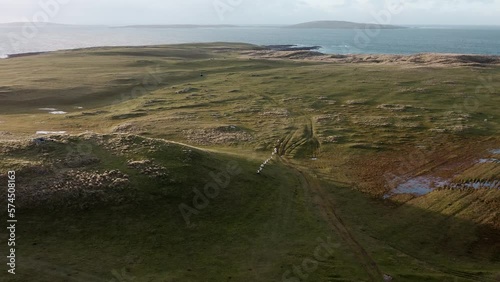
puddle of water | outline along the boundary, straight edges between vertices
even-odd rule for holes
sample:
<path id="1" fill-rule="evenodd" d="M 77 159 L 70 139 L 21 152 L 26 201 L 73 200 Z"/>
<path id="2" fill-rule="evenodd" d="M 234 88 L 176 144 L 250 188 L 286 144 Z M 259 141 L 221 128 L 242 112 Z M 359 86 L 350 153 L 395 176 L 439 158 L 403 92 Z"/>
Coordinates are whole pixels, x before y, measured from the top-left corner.
<path id="1" fill-rule="evenodd" d="M 500 180 L 476 182 L 458 183 L 452 183 L 451 181 L 436 177 L 425 176 L 421 176 L 409 180 L 404 183 L 398 185 L 398 187 L 394 189 L 383 197 L 385 199 L 389 198 L 395 195 L 402 194 L 410 194 L 418 196 L 422 196 L 427 194 L 440 187 L 446 186 L 452 189 L 470 188 L 477 189 L 483 188 L 500 189 Z M 480 164 L 489 163 L 500 163 L 500 159 L 494 158 L 484 158 L 479 160 L 476 162 Z M 495 155 L 500 155 L 500 149 L 493 149 L 489 152 Z"/>
<path id="2" fill-rule="evenodd" d="M 500 188 L 500 182 L 499 180 L 495 180 L 493 181 L 475 182 L 470 182 L 462 184 L 461 183 L 459 187 L 464 188 L 472 188 L 476 189 L 485 188 Z"/>
<path id="3" fill-rule="evenodd" d="M 66 134 L 68 132 L 66 131 L 38 131 L 37 130 L 36 135 L 47 135 L 51 134 L 58 135 Z"/>
<path id="4" fill-rule="evenodd" d="M 59 115 L 67 114 L 67 112 L 59 110 L 55 108 L 39 108 L 39 110 L 44 111 L 48 111 L 50 114 Z"/>
<path id="5" fill-rule="evenodd" d="M 481 159 L 477 162 L 481 164 L 488 163 L 500 163 L 500 160 L 499 159 L 491 158 L 489 159 Z"/>
<path id="6" fill-rule="evenodd" d="M 441 178 L 433 177 L 420 176 L 409 180 L 404 183 L 398 185 L 398 187 L 389 193 L 384 196 L 384 199 L 390 198 L 392 196 L 400 194 L 410 194 L 418 196 L 422 196 L 427 194 L 431 192 L 435 189 L 439 187 L 443 186 L 449 183 L 448 181 Z"/>
<path id="7" fill-rule="evenodd" d="M 433 177 L 428 177 L 422 176 L 411 179 L 406 182 L 401 184 L 395 189 L 382 197 L 385 199 L 389 198 L 395 195 L 404 194 L 410 194 L 418 196 L 422 196 L 427 194 L 433 191 L 437 188 L 441 187 L 446 186 L 452 189 L 471 188 L 476 189 L 485 188 L 496 189 L 500 189 L 500 180 L 488 181 L 483 181 L 460 183 L 450 183 L 450 181 L 441 178 Z"/>

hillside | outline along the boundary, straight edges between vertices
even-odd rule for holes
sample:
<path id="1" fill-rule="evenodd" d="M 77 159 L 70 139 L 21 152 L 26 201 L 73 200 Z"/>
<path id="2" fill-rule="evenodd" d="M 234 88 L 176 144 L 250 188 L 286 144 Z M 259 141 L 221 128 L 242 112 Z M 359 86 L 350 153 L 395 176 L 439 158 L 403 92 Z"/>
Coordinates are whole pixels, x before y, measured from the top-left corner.
<path id="1" fill-rule="evenodd" d="M 250 160 L 224 154 L 219 154 L 165 141 L 129 135 L 106 135 L 85 134 L 71 137 L 54 136 L 37 146 L 29 142 L 2 144 L 2 157 L 9 156 L 1 165 L 0 169 L 15 169 L 19 179 L 16 206 L 26 226 L 17 233 L 23 240 L 18 255 L 22 260 L 17 269 L 17 275 L 4 281 L 107 281 L 129 277 L 142 281 L 160 281 L 166 277 L 183 281 L 224 280 L 244 281 L 250 277 L 267 280 L 278 279 L 279 273 L 273 272 L 282 265 L 294 263 L 294 259 L 286 254 L 291 249 L 306 253 L 315 246 L 315 239 L 326 232 L 326 226 L 315 223 L 314 215 L 306 205 L 308 197 L 296 186 L 290 173 L 281 174 L 279 164 L 269 167 L 268 172 L 278 177 L 266 177 L 265 183 L 254 171 L 260 164 L 257 159 Z M 288 205 L 290 209 L 283 209 L 282 205 Z"/>
<path id="2" fill-rule="evenodd" d="M 365 29 L 402 29 L 407 27 L 405 27 L 390 25 L 371 24 L 367 23 L 359 23 L 343 21 L 312 21 L 314 22 L 309 22 L 292 25 L 286 27 L 286 28 L 307 29 Z"/>
<path id="3" fill-rule="evenodd" d="M 458 63 L 446 64 L 450 58 L 427 55 L 412 57 L 399 56 L 395 62 L 379 63 L 376 58 L 356 58 L 362 62 L 294 59 L 265 47 L 232 43 L 215 43 L 136 47 L 96 48 L 55 52 L 0 60 L 0 182 L 7 183 L 7 171 L 16 170 L 19 249 L 18 275 L 6 277 L 7 282 L 44 281 L 354 281 L 423 281 L 497 281 L 500 277 L 500 179 L 499 98 L 493 90 L 499 88 L 500 66 L 474 57 L 458 57 Z M 7 246 L 7 231 L 1 230 L 0 245 Z M 0 197 L 6 205 L 6 189 L 1 190 Z"/>

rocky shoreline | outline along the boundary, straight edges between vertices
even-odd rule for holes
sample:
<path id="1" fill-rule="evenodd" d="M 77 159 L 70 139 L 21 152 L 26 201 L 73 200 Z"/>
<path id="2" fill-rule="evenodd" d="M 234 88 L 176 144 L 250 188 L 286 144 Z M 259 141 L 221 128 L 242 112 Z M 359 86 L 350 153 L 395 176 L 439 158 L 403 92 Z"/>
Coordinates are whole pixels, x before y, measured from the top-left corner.
<path id="1" fill-rule="evenodd" d="M 240 53 L 247 58 L 270 59 L 285 59 L 307 61 L 316 61 L 338 63 L 360 63 L 383 64 L 403 64 L 426 65 L 448 65 L 465 66 L 477 66 L 500 65 L 500 56 L 492 55 L 457 54 L 426 53 L 407 55 L 377 54 L 326 54 L 316 51 L 320 48 L 318 46 L 306 47 L 293 47 L 296 45 L 278 45 L 274 46 L 263 46 L 263 49 L 258 50 L 244 51 Z"/>

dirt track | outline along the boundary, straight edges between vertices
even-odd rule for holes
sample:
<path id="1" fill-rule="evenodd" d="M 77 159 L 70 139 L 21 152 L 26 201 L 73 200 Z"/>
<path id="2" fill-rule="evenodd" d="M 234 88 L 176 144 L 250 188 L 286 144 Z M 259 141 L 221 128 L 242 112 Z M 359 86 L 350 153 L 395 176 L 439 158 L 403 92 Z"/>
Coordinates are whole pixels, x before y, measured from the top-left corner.
<path id="1" fill-rule="evenodd" d="M 288 167 L 294 171 L 299 178 L 304 189 L 311 193 L 314 204 L 318 206 L 323 217 L 329 225 L 344 241 L 358 258 L 360 262 L 372 281 L 383 281 L 383 274 L 377 264 L 363 247 L 355 238 L 346 226 L 342 220 L 336 213 L 334 209 L 334 205 L 330 196 L 321 186 L 318 181 L 299 169 L 293 166 L 288 160 L 281 158 L 280 160 Z"/>
<path id="2" fill-rule="evenodd" d="M 360 263 L 372 281 L 384 281 L 384 274 L 375 261 L 366 250 L 356 239 L 344 222 L 338 215 L 335 210 L 335 202 L 331 195 L 323 188 L 319 180 L 290 162 L 289 158 L 293 157 L 294 153 L 299 147 L 308 145 L 312 142 L 318 146 L 309 146 L 310 154 L 314 157 L 320 149 L 321 144 L 313 142 L 317 139 L 315 135 L 314 122 L 308 118 L 304 128 L 308 131 L 301 135 L 299 130 L 291 133 L 284 138 L 278 148 L 279 160 L 296 174 L 299 179 L 304 190 L 310 194 L 314 205 L 318 207 L 322 216 L 329 225 L 342 239 L 350 248 L 354 254 L 358 257 Z M 431 264 L 424 260 L 413 256 L 393 247 L 400 252 L 413 258 L 418 261 L 427 265 L 430 269 L 439 272 L 470 281 L 494 281 L 478 275 L 451 269 L 438 265 Z"/>
<path id="3" fill-rule="evenodd" d="M 293 171 L 299 178 L 304 190 L 308 192 L 312 197 L 313 202 L 319 209 L 321 214 L 330 227 L 335 231 L 350 248 L 358 258 L 360 263 L 372 281 L 383 281 L 383 274 L 377 264 L 359 242 L 358 242 L 342 220 L 336 213 L 334 207 L 334 202 L 330 195 L 324 189 L 321 185 L 318 180 L 310 176 L 305 172 L 293 165 L 286 157 L 301 146 L 308 144 L 311 155 L 315 156 L 320 149 L 320 145 L 315 135 L 314 123 L 311 119 L 307 119 L 304 127 L 305 131 L 301 136 L 299 130 L 290 134 L 284 138 L 278 149 L 278 154 L 282 163 Z"/>

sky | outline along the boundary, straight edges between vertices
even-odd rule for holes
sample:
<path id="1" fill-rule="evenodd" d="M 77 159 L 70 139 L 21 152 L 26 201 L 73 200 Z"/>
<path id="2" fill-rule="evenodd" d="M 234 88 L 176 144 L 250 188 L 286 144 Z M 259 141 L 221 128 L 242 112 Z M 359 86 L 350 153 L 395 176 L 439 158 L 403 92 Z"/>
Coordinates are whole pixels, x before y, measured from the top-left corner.
<path id="1" fill-rule="evenodd" d="M 146 24 L 247 24 L 251 25 L 266 24 L 291 24 L 319 20 L 339 20 L 371 23 L 405 25 L 500 25 L 500 0 L 143 0 L 139 1 L 135 0 L 0 0 L 0 23 L 35 21 L 45 21 L 69 24 L 123 25 Z"/>

